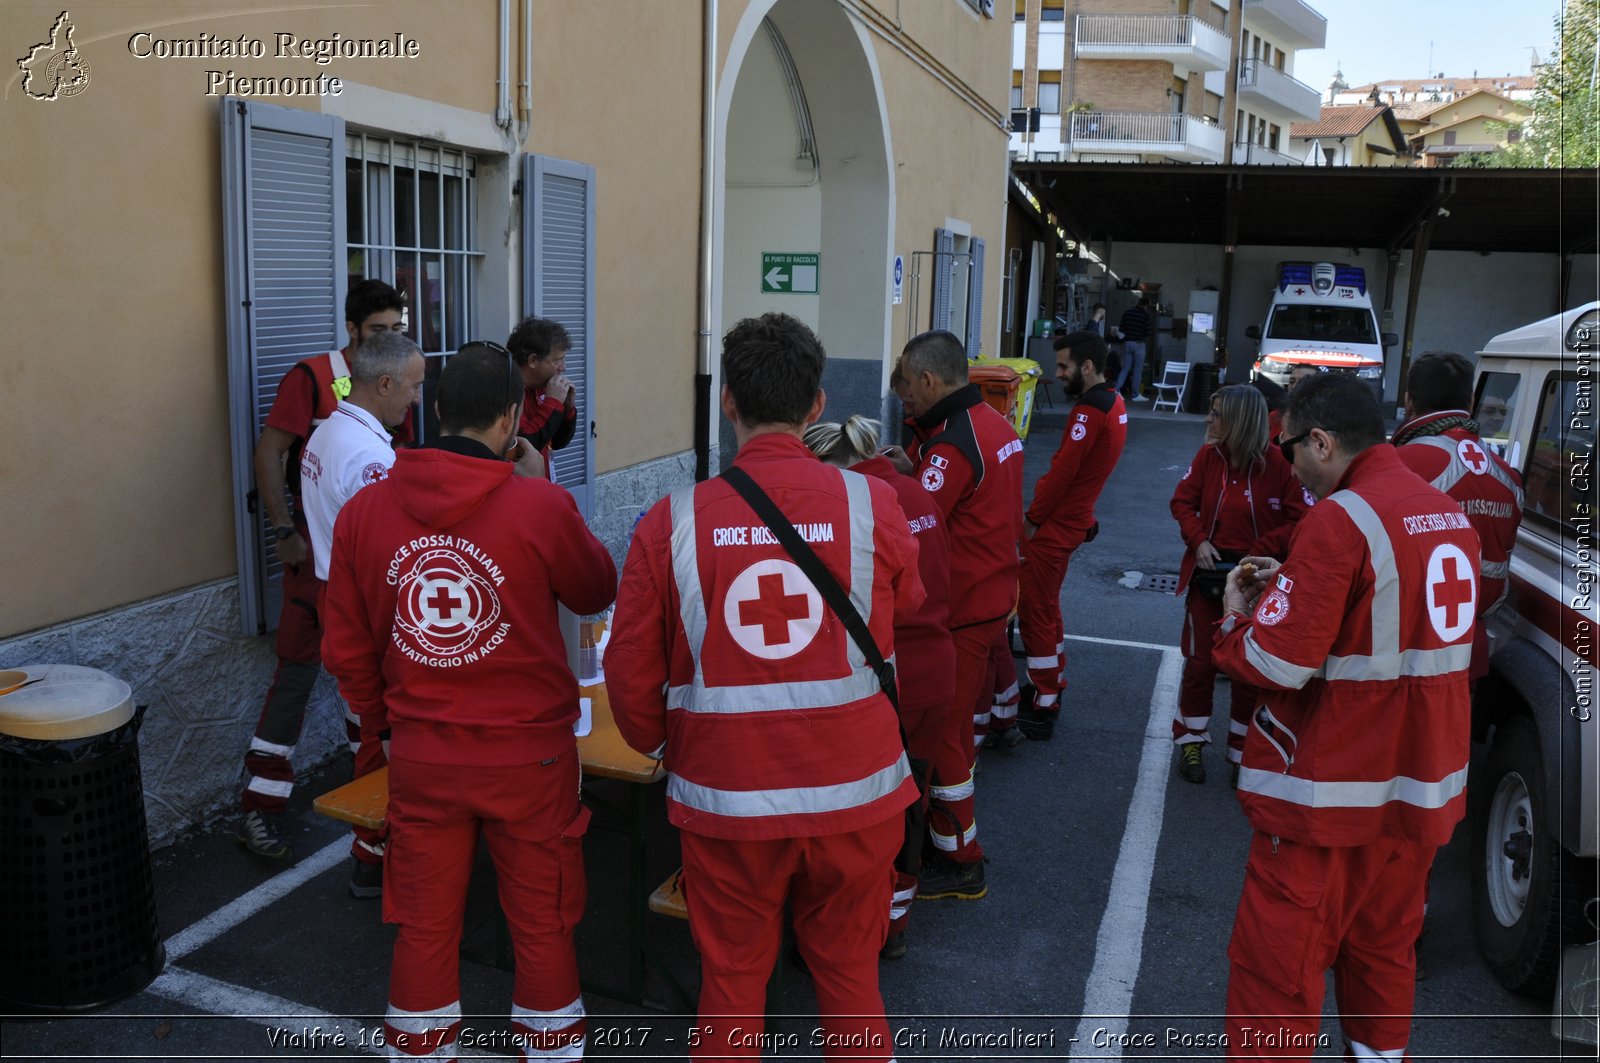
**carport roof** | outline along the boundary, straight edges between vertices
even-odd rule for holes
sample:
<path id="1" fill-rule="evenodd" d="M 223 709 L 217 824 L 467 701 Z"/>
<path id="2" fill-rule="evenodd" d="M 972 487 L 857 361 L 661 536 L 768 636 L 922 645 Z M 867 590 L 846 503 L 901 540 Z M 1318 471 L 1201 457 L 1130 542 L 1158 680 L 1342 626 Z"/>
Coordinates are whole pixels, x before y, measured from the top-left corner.
<path id="1" fill-rule="evenodd" d="M 1428 244 L 1433 250 L 1512 251 L 1576 254 L 1596 249 L 1600 179 L 1588 170 L 1438 169 L 1015 162 L 1013 171 L 1072 238 L 1082 241 L 1150 242 L 1402 249 L 1409 246 L 1423 217 L 1437 218 Z"/>

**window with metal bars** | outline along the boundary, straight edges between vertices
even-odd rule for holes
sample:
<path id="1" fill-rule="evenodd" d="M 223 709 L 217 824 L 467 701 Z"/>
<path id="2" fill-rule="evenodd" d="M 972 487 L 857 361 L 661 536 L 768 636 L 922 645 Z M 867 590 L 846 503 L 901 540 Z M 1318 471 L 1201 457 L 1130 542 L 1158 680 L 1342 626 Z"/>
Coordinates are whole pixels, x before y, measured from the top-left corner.
<path id="1" fill-rule="evenodd" d="M 419 441 L 430 440 L 437 431 L 432 394 L 446 356 L 468 340 L 476 312 L 476 274 L 483 252 L 476 247 L 477 161 L 472 154 L 442 146 L 362 133 L 350 133 L 345 144 L 346 234 L 349 284 L 369 278 L 383 279 L 405 294 L 408 306 L 405 332 L 427 355 L 427 373 L 418 421 Z"/>

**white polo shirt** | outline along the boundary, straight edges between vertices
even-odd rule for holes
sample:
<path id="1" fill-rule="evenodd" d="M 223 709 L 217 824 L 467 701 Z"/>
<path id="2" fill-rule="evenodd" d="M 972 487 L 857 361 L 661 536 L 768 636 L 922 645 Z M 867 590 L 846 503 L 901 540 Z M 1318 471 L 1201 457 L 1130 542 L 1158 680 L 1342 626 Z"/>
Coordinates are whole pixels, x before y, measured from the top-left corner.
<path id="1" fill-rule="evenodd" d="M 396 458 L 391 437 L 373 413 L 342 399 L 330 416 L 313 431 L 301 454 L 301 494 L 303 510 L 309 529 L 317 579 L 327 581 L 334 522 L 342 506 L 364 486 L 385 479 Z"/>

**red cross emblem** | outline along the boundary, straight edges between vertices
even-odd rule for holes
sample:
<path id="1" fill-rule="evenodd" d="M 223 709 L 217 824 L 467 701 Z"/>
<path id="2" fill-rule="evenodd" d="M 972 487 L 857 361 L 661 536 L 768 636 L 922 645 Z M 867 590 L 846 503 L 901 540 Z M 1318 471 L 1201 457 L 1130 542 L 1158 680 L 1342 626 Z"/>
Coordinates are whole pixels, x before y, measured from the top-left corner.
<path id="1" fill-rule="evenodd" d="M 1476 440 L 1464 439 L 1458 443 L 1457 454 L 1460 460 L 1475 474 L 1482 475 L 1488 471 L 1490 464 L 1490 458 Z"/>
<path id="2" fill-rule="evenodd" d="M 492 583 L 468 559 L 451 549 L 437 549 L 398 558 L 392 567 L 398 574 L 395 614 L 397 644 L 428 656 L 449 659 L 480 649 L 489 627 L 497 622 L 502 609 Z"/>
<path id="3" fill-rule="evenodd" d="M 765 646 L 789 642 L 789 626 L 792 621 L 803 620 L 809 615 L 808 600 L 804 594 L 791 595 L 785 593 L 783 575 L 775 574 L 758 576 L 759 593 L 757 598 L 739 602 L 740 621 L 746 627 L 761 627 Z"/>
<path id="4" fill-rule="evenodd" d="M 463 604 L 463 600 L 455 596 L 447 585 L 438 584 L 432 597 L 426 599 L 425 603 L 440 621 L 449 621 L 453 613 Z"/>
<path id="5" fill-rule="evenodd" d="M 799 653 L 811 644 L 821 626 L 823 605 L 820 595 L 796 565 L 785 559 L 768 559 L 753 564 L 740 573 L 729 586 L 723 607 L 723 618 L 735 642 L 752 655 L 768 660 L 782 660 Z"/>
<path id="6" fill-rule="evenodd" d="M 1430 622 L 1441 640 L 1447 644 L 1457 641 L 1470 630 L 1474 618 L 1477 590 L 1472 563 L 1461 549 L 1453 544 L 1444 544 L 1435 549 L 1429 559 L 1427 579 L 1427 604 Z"/>

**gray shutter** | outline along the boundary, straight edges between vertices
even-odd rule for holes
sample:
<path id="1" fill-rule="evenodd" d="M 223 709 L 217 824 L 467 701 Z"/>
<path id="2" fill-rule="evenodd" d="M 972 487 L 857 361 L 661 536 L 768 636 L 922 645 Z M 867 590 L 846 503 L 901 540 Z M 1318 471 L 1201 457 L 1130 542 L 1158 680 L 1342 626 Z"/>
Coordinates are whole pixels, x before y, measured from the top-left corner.
<path id="1" fill-rule="evenodd" d="M 225 302 L 229 376 L 230 433 L 234 475 L 234 503 L 242 630 L 249 636 L 276 627 L 281 599 L 280 565 L 269 546 L 264 506 L 252 513 L 246 497 L 254 488 L 253 450 L 283 374 L 299 360 L 343 345 L 342 302 L 348 285 L 345 252 L 344 122 L 336 117 L 228 97 L 222 100 L 222 151 Z"/>
<path id="2" fill-rule="evenodd" d="M 950 229 L 936 228 L 933 267 L 933 292 L 930 328 L 934 330 L 948 330 L 951 326 L 955 235 Z"/>
<path id="3" fill-rule="evenodd" d="M 983 283 L 984 259 L 984 240 L 973 237 L 970 242 L 970 267 L 968 273 L 967 309 L 966 322 L 967 334 L 966 338 L 967 354 L 970 359 L 978 357 L 981 349 L 982 331 Z"/>
<path id="4" fill-rule="evenodd" d="M 544 156 L 527 155 L 524 161 L 524 196 L 522 234 L 524 253 L 522 313 L 553 320 L 564 326 L 573 341 L 567 360 L 567 374 L 575 384 L 577 423 L 571 442 L 552 454 L 554 480 L 571 492 L 586 519 L 591 513 L 594 472 L 592 335 L 594 294 L 594 167 Z"/>

